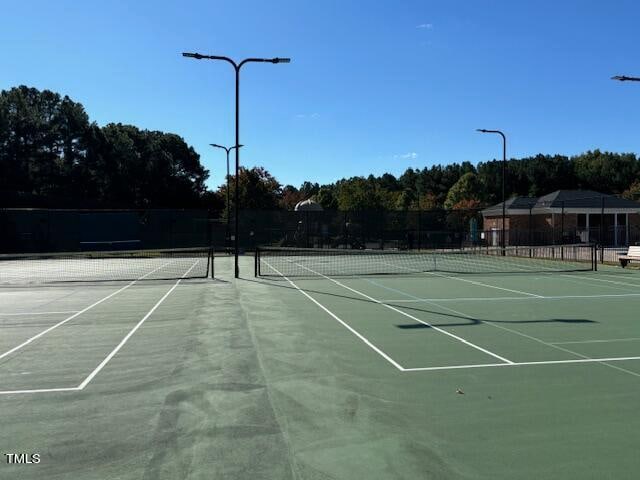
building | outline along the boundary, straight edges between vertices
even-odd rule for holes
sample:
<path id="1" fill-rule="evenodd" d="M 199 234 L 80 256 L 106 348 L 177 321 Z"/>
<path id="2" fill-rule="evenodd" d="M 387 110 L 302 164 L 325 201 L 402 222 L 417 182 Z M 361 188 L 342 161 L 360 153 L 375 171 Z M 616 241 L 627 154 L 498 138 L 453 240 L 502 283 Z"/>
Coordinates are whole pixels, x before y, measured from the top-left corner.
<path id="1" fill-rule="evenodd" d="M 505 202 L 505 244 L 510 245 L 573 243 L 596 243 L 608 246 L 624 246 L 640 242 L 640 203 L 614 196 L 587 190 L 559 190 L 541 197 L 513 197 Z M 499 245 L 502 231 L 502 202 L 482 210 L 484 238 L 490 245 Z"/>

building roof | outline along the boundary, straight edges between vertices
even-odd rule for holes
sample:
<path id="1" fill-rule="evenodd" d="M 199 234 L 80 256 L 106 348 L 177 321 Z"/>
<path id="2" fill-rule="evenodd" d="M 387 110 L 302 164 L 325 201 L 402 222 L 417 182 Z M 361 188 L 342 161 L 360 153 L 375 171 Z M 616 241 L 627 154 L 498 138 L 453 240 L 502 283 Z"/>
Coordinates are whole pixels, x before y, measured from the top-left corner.
<path id="1" fill-rule="evenodd" d="M 505 202 L 507 213 L 530 213 L 541 213 L 558 210 L 587 210 L 602 209 L 604 200 L 605 210 L 615 210 L 640 212 L 640 203 L 615 196 L 590 190 L 558 190 L 549 194 L 539 197 L 513 197 Z M 502 202 L 482 210 L 483 216 L 493 216 L 502 214 Z"/>

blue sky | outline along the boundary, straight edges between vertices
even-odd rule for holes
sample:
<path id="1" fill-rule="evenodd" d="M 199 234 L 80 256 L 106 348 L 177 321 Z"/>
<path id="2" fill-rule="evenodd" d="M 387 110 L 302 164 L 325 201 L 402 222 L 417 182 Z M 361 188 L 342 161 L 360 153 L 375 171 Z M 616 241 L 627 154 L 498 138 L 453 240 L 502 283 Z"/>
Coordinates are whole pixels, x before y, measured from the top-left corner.
<path id="1" fill-rule="evenodd" d="M 211 174 L 212 189 L 224 181 L 224 154 L 207 146 L 211 143 L 234 144 L 233 69 L 226 63 L 183 59 L 179 52 L 191 51 L 235 57 L 292 57 L 289 65 L 251 64 L 243 68 L 241 83 L 241 143 L 246 144 L 241 160 L 244 165 L 263 165 L 284 184 L 299 185 L 304 179 L 326 183 L 347 176 L 402 172 L 408 167 L 422 167 L 440 163 L 487 160 L 500 155 L 499 138 L 473 132 L 477 128 L 501 128 L 508 134 L 508 156 L 519 157 L 540 153 L 574 154 L 595 148 L 617 151 L 640 151 L 640 84 L 610 81 L 612 74 L 640 75 L 637 34 L 640 4 L 633 1 L 512 1 L 364 1 L 312 0 L 235 1 L 26 1 L 3 4 L 2 51 L 0 90 L 23 84 L 66 94 L 84 105 L 91 118 L 99 123 L 120 122 L 179 134 L 196 149 Z"/>

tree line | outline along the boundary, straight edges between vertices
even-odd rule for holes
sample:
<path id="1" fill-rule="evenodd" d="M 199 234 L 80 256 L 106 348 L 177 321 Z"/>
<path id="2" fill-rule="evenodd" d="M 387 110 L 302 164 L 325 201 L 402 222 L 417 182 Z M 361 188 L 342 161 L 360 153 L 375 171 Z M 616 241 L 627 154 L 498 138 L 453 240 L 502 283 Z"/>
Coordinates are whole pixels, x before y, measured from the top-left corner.
<path id="1" fill-rule="evenodd" d="M 205 207 L 214 195 L 207 191 L 205 183 L 209 173 L 201 164 L 199 155 L 179 135 L 154 131 L 143 130 L 131 125 L 111 124 L 101 127 L 90 120 L 83 106 L 68 97 L 49 91 L 21 86 L 0 92 L 0 204 L 4 206 L 37 207 L 120 207 L 124 208 L 165 207 Z"/>
<path id="2" fill-rule="evenodd" d="M 270 201 L 269 206 L 290 209 L 301 199 L 313 198 L 326 209 L 353 210 L 378 210 L 477 209 L 500 202 L 502 198 L 502 161 L 491 160 L 474 165 L 468 162 L 432 166 L 421 169 L 408 168 L 399 178 L 387 173 L 380 176 L 354 177 L 323 185 L 306 182 L 299 188 L 290 185 L 274 190 Z M 539 155 L 507 161 L 506 197 L 521 196 L 537 197 L 561 189 L 582 189 L 617 195 L 634 200 L 640 200 L 640 160 L 632 153 L 616 153 L 593 150 L 571 157 L 560 155 Z"/>
<path id="3" fill-rule="evenodd" d="M 143 130 L 131 125 L 112 123 L 102 127 L 91 121 L 81 104 L 51 91 L 21 86 L 0 92 L 0 205 L 22 207 L 114 208 L 205 208 L 222 213 L 233 206 L 235 179 L 231 177 L 231 206 L 226 205 L 226 182 L 213 192 L 205 187 L 209 172 L 202 166 L 198 153 L 179 136 L 171 133 Z M 307 181 L 299 187 L 283 185 L 263 167 L 240 168 L 239 193 L 242 209 L 293 209 L 299 201 L 312 198 L 326 209 L 353 210 L 383 210 L 476 209 L 499 202 L 501 198 L 502 161 L 492 160 L 474 164 L 467 162 L 408 169 L 398 177 L 388 173 L 376 176 L 344 178 L 328 185 Z M 539 196 L 560 189 L 590 189 L 640 201 L 640 160 L 632 153 L 616 153 L 593 150 L 575 156 L 543 155 L 507 160 L 506 196 Z"/>

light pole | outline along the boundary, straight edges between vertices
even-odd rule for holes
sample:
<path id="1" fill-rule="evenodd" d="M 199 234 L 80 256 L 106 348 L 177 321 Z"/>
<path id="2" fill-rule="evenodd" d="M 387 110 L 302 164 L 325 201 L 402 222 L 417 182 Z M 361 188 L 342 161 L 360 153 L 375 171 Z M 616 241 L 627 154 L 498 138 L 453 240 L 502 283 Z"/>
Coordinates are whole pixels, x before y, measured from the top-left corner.
<path id="1" fill-rule="evenodd" d="M 239 97 L 240 71 L 243 65 L 247 63 L 270 63 L 274 64 L 291 62 L 289 58 L 273 58 L 269 59 L 259 58 L 248 58 L 243 60 L 238 63 L 228 57 L 224 56 L 204 55 L 197 53 L 191 53 L 183 52 L 182 55 L 189 58 L 226 61 L 234 67 L 235 73 L 235 146 L 240 146 L 239 133 Z M 239 202 L 239 148 L 235 148 L 235 207 L 234 211 L 235 223 L 234 248 L 235 252 L 235 278 L 239 278 L 239 227 L 239 211 L 240 207 Z"/>
<path id="2" fill-rule="evenodd" d="M 506 195 L 505 191 L 506 169 L 506 137 L 503 132 L 499 130 L 477 129 L 478 132 L 485 133 L 489 133 L 498 134 L 502 137 L 503 143 L 502 177 L 502 230 L 501 241 L 502 255 L 505 255 L 505 248 L 506 244 L 505 240 L 506 210 Z"/>
<path id="3" fill-rule="evenodd" d="M 244 145 L 239 145 L 230 147 L 226 147 L 221 145 L 215 144 L 211 144 L 209 145 L 215 148 L 219 148 L 225 150 L 226 154 L 226 218 L 227 229 L 225 242 L 228 242 L 229 240 L 230 211 L 231 206 L 230 203 L 230 182 L 229 161 L 229 157 L 230 151 L 237 148 L 240 148 Z M 224 246 L 227 247 L 227 245 Z"/>
<path id="4" fill-rule="evenodd" d="M 635 77 L 623 75 L 618 75 L 620 76 L 615 76 L 611 77 L 612 80 L 616 80 L 622 82 L 629 81 L 636 82 L 640 82 L 640 77 Z M 628 228 L 629 230 L 628 224 L 626 228 L 627 230 L 627 238 L 628 236 Z M 602 225 L 604 222 L 602 217 L 601 222 Z M 617 236 L 617 231 L 616 234 Z"/>
<path id="5" fill-rule="evenodd" d="M 614 76 L 610 78 L 613 80 L 615 80 L 623 82 L 626 81 L 631 81 L 640 82 L 640 77 L 634 77 L 622 75 L 623 76 Z"/>

